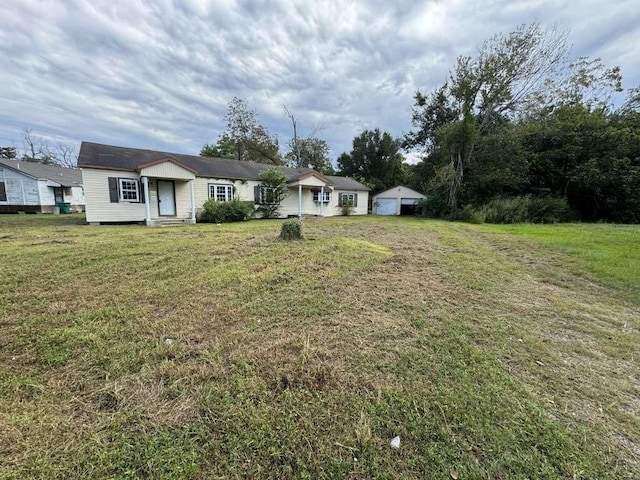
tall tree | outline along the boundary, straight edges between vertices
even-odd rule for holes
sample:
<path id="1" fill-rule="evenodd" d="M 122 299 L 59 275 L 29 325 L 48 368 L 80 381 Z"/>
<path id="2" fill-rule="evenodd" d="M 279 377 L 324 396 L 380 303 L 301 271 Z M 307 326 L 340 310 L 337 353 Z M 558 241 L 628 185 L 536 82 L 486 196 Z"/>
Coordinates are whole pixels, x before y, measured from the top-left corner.
<path id="1" fill-rule="evenodd" d="M 60 143 L 52 147 L 46 139 L 40 136 L 35 135 L 28 127 L 23 130 L 23 154 L 21 158 L 24 161 L 37 162 L 49 165 L 56 165 L 71 168 L 76 168 L 77 164 L 77 155 L 76 148 L 71 145 Z"/>
<path id="2" fill-rule="evenodd" d="M 351 153 L 343 153 L 338 159 L 338 168 L 341 175 L 353 177 L 369 185 L 375 193 L 405 182 L 408 170 L 403 163 L 404 158 L 400 151 L 402 141 L 393 138 L 388 132 L 382 132 L 378 129 L 373 130 L 366 130 L 353 139 Z"/>
<path id="3" fill-rule="evenodd" d="M 234 97 L 229 104 L 225 119 L 227 123 L 227 130 L 226 134 L 235 144 L 236 151 L 238 160 L 278 165 L 283 164 L 279 148 L 277 137 L 271 137 L 266 127 L 258 123 L 256 112 L 249 108 L 245 100 L 237 97 Z"/>
<path id="4" fill-rule="evenodd" d="M 330 150 L 327 142 L 317 136 L 318 130 L 316 127 L 307 137 L 300 137 L 298 129 L 298 121 L 294 114 L 284 105 L 284 112 L 291 121 L 292 127 L 292 136 L 287 145 L 288 149 L 285 158 L 287 166 L 298 168 L 303 167 L 310 167 L 324 174 L 329 175 L 335 174 L 329 155 Z"/>
<path id="5" fill-rule="evenodd" d="M 437 148 L 441 150 L 441 156 L 448 159 L 448 165 L 441 166 L 452 172 L 448 179 L 448 203 L 450 208 L 457 209 L 460 191 L 463 185 L 465 170 L 472 160 L 479 136 L 484 133 L 497 116 L 517 115 L 532 97 L 539 96 L 541 91 L 546 88 L 549 79 L 553 78 L 563 66 L 567 54 L 566 33 L 556 29 L 544 30 L 537 23 L 529 26 L 523 26 L 506 35 L 500 34 L 494 36 L 484 43 L 476 57 L 466 56 L 458 57 L 456 65 L 447 82 L 430 97 L 428 103 L 419 92 L 416 96 L 416 109 L 414 113 L 414 124 L 419 130 L 409 136 L 409 146 L 421 146 L 427 150 Z"/>

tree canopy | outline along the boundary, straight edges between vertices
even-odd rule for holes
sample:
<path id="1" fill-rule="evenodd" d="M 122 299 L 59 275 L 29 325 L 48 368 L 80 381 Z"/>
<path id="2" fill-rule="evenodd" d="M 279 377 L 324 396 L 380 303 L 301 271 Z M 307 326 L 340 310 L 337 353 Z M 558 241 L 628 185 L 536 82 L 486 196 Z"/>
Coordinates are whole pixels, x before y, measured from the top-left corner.
<path id="1" fill-rule="evenodd" d="M 341 154 L 337 161 L 340 175 L 352 177 L 368 185 L 375 193 L 405 182 L 407 178 L 407 167 L 403 164 L 404 158 L 400 150 L 402 142 L 398 139 L 394 139 L 389 132 L 381 132 L 380 129 L 364 131 L 353 139 L 351 152 Z"/>

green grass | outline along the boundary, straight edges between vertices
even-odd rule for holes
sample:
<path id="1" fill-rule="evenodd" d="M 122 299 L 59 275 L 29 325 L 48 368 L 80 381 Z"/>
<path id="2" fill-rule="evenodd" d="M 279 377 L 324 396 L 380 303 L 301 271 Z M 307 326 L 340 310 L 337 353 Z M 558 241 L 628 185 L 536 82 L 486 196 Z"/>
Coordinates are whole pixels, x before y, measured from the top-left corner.
<path id="1" fill-rule="evenodd" d="M 449 478 L 453 468 L 461 478 L 638 478 L 640 470 L 640 283 L 639 228 L 604 225 L 481 226 L 400 218 L 353 217 L 304 221 L 305 242 L 278 242 L 281 220 L 150 229 L 142 226 L 88 227 L 81 216 L 4 216 L 0 216 L 0 455 L 0 478 Z M 400 450 L 389 448 L 394 435 L 401 435 Z"/>

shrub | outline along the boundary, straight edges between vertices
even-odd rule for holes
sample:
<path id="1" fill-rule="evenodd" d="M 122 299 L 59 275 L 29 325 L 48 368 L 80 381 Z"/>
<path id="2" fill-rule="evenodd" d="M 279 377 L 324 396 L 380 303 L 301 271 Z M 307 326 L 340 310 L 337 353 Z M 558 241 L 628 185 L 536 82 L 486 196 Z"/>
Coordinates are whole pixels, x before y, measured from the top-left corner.
<path id="1" fill-rule="evenodd" d="M 295 219 L 289 219 L 284 221 L 281 228 L 280 239 L 285 241 L 298 240 L 303 240 L 304 238 L 302 232 L 302 221 Z"/>
<path id="2" fill-rule="evenodd" d="M 253 206 L 251 202 L 246 202 L 236 199 L 226 202 L 220 202 L 213 199 L 208 199 L 204 204 L 198 219 L 199 222 L 212 223 L 223 223 L 244 221 L 250 219 L 253 214 Z"/>
<path id="3" fill-rule="evenodd" d="M 455 215 L 454 219 L 472 223 L 485 223 L 503 224 L 524 223 L 554 223 L 570 221 L 576 218 L 565 199 L 557 197 L 536 197 L 528 196 L 507 197 L 497 198 L 480 207 L 467 206 Z"/>

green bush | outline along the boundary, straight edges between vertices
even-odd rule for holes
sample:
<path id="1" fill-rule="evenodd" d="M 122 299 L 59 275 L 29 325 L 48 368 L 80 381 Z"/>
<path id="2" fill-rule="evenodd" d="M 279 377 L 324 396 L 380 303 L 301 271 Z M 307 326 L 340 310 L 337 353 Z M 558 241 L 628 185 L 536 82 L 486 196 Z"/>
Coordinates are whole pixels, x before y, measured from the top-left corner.
<path id="1" fill-rule="evenodd" d="M 528 196 L 506 197 L 497 198 L 478 208 L 468 205 L 454 216 L 454 219 L 472 223 L 487 223 L 502 224 L 525 223 L 555 223 L 573 221 L 575 217 L 566 200 L 558 197 L 536 197 Z"/>
<path id="2" fill-rule="evenodd" d="M 236 199 L 227 202 L 217 201 L 213 199 L 209 199 L 204 204 L 197 221 L 207 223 L 223 223 L 244 221 L 253 217 L 253 206 L 251 202 L 247 202 Z"/>
<path id="3" fill-rule="evenodd" d="M 281 228 L 280 239 L 286 241 L 296 240 L 300 240 L 304 239 L 302 232 L 302 221 L 295 219 L 290 219 L 284 221 Z"/>

